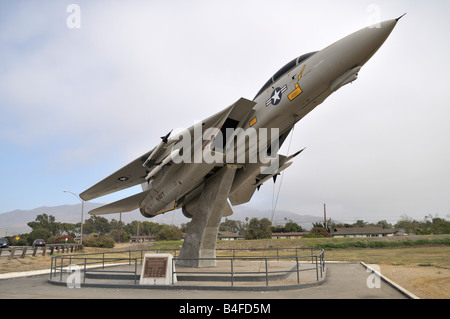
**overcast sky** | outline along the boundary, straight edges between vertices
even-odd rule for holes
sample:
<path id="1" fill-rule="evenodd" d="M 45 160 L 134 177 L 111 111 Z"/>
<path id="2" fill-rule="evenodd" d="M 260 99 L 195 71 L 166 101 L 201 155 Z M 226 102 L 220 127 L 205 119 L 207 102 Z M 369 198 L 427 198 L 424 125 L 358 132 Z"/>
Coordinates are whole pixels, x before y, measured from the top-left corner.
<path id="1" fill-rule="evenodd" d="M 241 97 L 252 99 L 269 77 L 293 58 L 305 53 L 319 50 L 378 19 L 389 20 L 407 12 L 378 53 L 362 68 L 358 81 L 339 90 L 296 125 L 289 153 L 306 148 L 284 175 L 276 208 L 302 214 L 321 215 L 326 202 L 328 216 L 334 219 L 377 221 L 382 219 L 395 220 L 404 214 L 420 220 L 427 214 L 450 217 L 450 107 L 448 90 L 450 69 L 449 56 L 450 2 L 445 0 L 362 1 L 358 0 L 326 1 L 85 1 L 0 1 L 0 137 L 1 157 L 0 212 L 48 206 L 79 203 L 78 199 L 62 190 L 79 193 L 151 149 L 172 129 L 188 127 L 230 105 Z M 247 205 L 258 210 L 273 206 L 273 183 L 268 181 Z M 108 203 L 138 192 L 140 188 L 132 189 L 94 201 Z M 70 3 L 78 4 L 80 11 L 79 20 L 71 20 L 75 11 L 67 10 Z M 280 177 L 274 187 L 277 193 L 281 181 Z"/>

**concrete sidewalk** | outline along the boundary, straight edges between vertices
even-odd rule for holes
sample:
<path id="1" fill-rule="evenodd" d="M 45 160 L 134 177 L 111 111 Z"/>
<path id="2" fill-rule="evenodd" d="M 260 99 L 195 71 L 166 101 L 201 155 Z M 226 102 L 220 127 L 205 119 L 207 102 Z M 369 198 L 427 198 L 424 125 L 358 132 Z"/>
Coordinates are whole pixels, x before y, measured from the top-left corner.
<path id="1" fill-rule="evenodd" d="M 408 297 L 390 284 L 382 280 L 373 288 L 368 287 L 368 281 L 373 274 L 366 271 L 366 267 L 359 263 L 329 263 L 327 265 L 327 278 L 323 285 L 299 289 L 268 291 L 231 291 L 209 290 L 176 290 L 154 289 L 84 288 L 69 288 L 65 286 L 57 286 L 48 283 L 49 275 L 39 275 L 28 277 L 18 277 L 0 280 L 0 298 L 7 299 L 25 298 L 32 299 L 86 299 L 107 299 L 111 298 L 126 299 L 223 299 L 231 300 L 240 299 L 404 299 Z"/>

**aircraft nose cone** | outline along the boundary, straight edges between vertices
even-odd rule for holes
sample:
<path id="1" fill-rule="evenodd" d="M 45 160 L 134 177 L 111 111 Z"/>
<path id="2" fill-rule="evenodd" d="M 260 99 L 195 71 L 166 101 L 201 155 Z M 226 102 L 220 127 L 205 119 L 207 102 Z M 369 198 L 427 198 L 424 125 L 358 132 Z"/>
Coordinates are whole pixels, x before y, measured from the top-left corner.
<path id="1" fill-rule="evenodd" d="M 375 53 L 384 43 L 394 28 L 397 23 L 397 18 L 392 20 L 389 20 L 364 28 L 340 40 L 328 48 L 334 53 L 335 61 L 347 70 L 357 66 L 363 66 Z"/>
<path id="2" fill-rule="evenodd" d="M 382 22 L 366 28 L 360 31 L 359 30 L 360 34 L 358 34 L 357 41 L 360 42 L 360 50 L 359 54 L 362 59 L 361 63 L 359 65 L 361 66 L 367 62 L 373 55 L 383 44 L 389 36 L 399 20 L 394 19 Z"/>

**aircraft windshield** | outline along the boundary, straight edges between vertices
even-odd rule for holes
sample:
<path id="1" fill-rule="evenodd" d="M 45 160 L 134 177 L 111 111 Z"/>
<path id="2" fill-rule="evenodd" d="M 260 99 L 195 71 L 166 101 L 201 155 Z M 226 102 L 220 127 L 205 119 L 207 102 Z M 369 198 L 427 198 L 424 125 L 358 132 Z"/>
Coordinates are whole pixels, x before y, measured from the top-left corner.
<path id="1" fill-rule="evenodd" d="M 254 99 L 257 97 L 268 88 L 275 82 L 285 74 L 287 73 L 301 63 L 316 53 L 318 52 L 316 51 L 314 52 L 308 53 L 301 56 L 297 58 L 290 62 L 273 75 L 261 89 L 257 94 Z"/>

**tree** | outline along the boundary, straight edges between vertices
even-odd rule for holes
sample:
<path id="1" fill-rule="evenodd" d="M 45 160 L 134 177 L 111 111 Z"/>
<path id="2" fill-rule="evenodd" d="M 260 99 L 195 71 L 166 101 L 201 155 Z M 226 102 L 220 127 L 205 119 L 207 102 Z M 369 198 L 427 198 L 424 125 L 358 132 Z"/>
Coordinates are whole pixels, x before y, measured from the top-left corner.
<path id="1" fill-rule="evenodd" d="M 224 222 L 222 222 L 219 226 L 219 231 L 226 231 L 237 234 L 243 235 L 246 229 L 246 224 L 242 223 L 241 221 L 231 220 L 230 220 L 226 218 Z"/>
<path id="2" fill-rule="evenodd" d="M 119 230 L 121 229 L 114 229 L 109 233 L 109 237 L 111 237 L 116 242 L 128 242 L 130 237 L 129 237 L 128 233 L 126 233 L 122 228 L 122 231 Z"/>
<path id="3" fill-rule="evenodd" d="M 186 223 L 182 223 L 181 226 L 181 230 L 183 233 L 187 233 L 188 230 L 191 224 L 190 220 L 189 222 Z"/>
<path id="4" fill-rule="evenodd" d="M 425 216 L 424 221 L 420 226 L 420 234 L 449 234 L 450 232 L 450 222 L 436 216 L 434 218 L 431 213 L 427 216 Z"/>
<path id="5" fill-rule="evenodd" d="M 322 222 L 314 222 L 312 223 L 313 227 L 310 232 L 313 236 L 318 236 L 329 237 L 330 235 Z"/>
<path id="6" fill-rule="evenodd" d="M 294 232 L 302 232 L 303 230 L 301 226 L 291 221 L 285 224 L 285 232 L 289 233 Z"/>
<path id="7" fill-rule="evenodd" d="M 140 234 L 151 235 L 156 235 L 161 229 L 163 225 L 153 222 L 145 221 L 140 223 Z"/>
<path id="8" fill-rule="evenodd" d="M 103 217 L 94 215 L 89 218 L 89 219 L 85 221 L 84 226 L 83 232 L 86 233 L 97 233 L 100 235 L 105 235 L 110 232 L 110 227 L 109 223 L 107 219 Z"/>
<path id="9" fill-rule="evenodd" d="M 378 222 L 377 222 L 376 226 L 381 227 L 383 229 L 391 229 L 393 228 L 392 224 L 388 223 L 386 220 L 382 220 Z"/>
<path id="10" fill-rule="evenodd" d="M 357 220 L 353 225 L 356 227 L 365 227 L 367 224 L 368 223 L 363 220 Z"/>
<path id="11" fill-rule="evenodd" d="M 50 236 L 52 236 L 52 233 L 47 229 L 43 227 L 36 227 L 28 234 L 27 239 L 28 243 L 31 245 L 34 240 L 37 239 L 44 239 L 44 241 L 47 241 Z"/>
<path id="12" fill-rule="evenodd" d="M 57 233 L 61 235 L 67 235 L 71 237 L 75 237 L 76 230 L 76 226 L 75 224 L 67 223 L 58 223 L 60 222 L 56 223 L 58 226 L 58 228 Z"/>
<path id="13" fill-rule="evenodd" d="M 271 225 L 271 221 L 266 218 L 259 220 L 256 218 L 252 218 L 249 223 L 248 226 L 247 231 L 245 235 L 245 239 L 260 239 L 271 238 L 272 234 Z"/>
<path id="14" fill-rule="evenodd" d="M 275 233 L 291 233 L 300 232 L 304 231 L 302 227 L 296 223 L 291 220 L 287 220 L 285 217 L 286 224 L 283 226 L 280 225 L 272 226 L 272 232 Z"/>
<path id="15" fill-rule="evenodd" d="M 43 229 L 47 230 L 52 235 L 57 235 L 57 230 L 60 228 L 55 221 L 55 217 L 51 215 L 50 216 L 44 213 L 45 214 L 39 215 L 37 216 L 34 222 L 31 222 L 27 223 L 28 226 L 33 229 L 33 230 L 42 228 Z M 39 238 L 43 238 L 41 237 L 36 237 Z"/>
<path id="16" fill-rule="evenodd" d="M 156 235 L 156 240 L 179 240 L 182 238 L 182 234 L 181 230 L 177 227 L 176 226 L 162 225 L 162 226 Z"/>
<path id="17" fill-rule="evenodd" d="M 395 225 L 395 228 L 403 229 L 407 234 L 416 234 L 421 231 L 419 231 L 418 222 L 414 220 L 406 215 L 402 215 L 401 221 L 400 219 Z"/>
<path id="18" fill-rule="evenodd" d="M 329 237 L 330 235 L 326 229 L 326 228 L 322 226 L 323 227 L 317 226 L 315 226 L 311 229 L 310 234 L 317 236 Z"/>
<path id="19" fill-rule="evenodd" d="M 446 219 L 439 218 L 435 217 L 437 218 L 433 218 L 432 221 L 431 230 L 432 234 L 450 234 L 450 222 L 445 220 Z"/>

